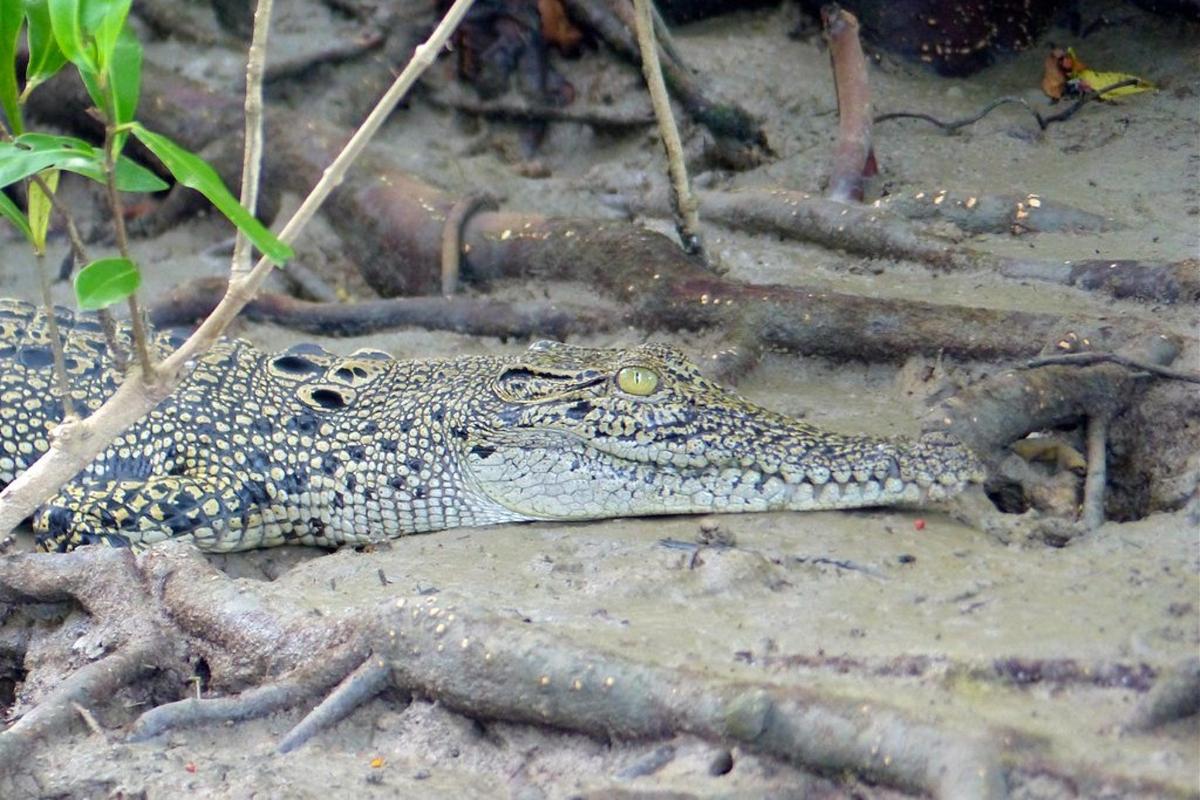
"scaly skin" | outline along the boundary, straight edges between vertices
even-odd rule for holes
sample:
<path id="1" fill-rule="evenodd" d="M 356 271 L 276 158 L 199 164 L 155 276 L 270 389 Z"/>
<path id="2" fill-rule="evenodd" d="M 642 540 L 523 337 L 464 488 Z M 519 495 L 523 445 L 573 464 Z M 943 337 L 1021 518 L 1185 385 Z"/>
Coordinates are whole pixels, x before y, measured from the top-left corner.
<path id="1" fill-rule="evenodd" d="M 324 546 L 369 542 L 405 534 L 520 520 L 578 520 L 658 514 L 828 509 L 917 504 L 947 496 L 980 476 L 976 460 L 958 444 L 936 435 L 910 443 L 833 434 L 754 405 L 706 379 L 678 351 L 662 345 L 602 350 L 539 341 L 519 356 L 400 362 L 378 351 L 361 350 L 341 359 L 309 344 L 278 354 L 261 353 L 244 341 L 227 340 L 212 348 L 168 399 L 114 442 L 34 517 L 41 549 L 64 550 L 91 542 L 139 546 L 183 536 L 209 552 L 239 550 L 293 543 Z M 61 419 L 44 316 L 31 305 L 0 299 L 0 487 L 11 481 L 48 447 L 47 433 Z M 98 325 L 89 316 L 58 310 L 76 405 L 92 410 L 113 392 L 118 381 Z M 160 352 L 171 345 L 162 334 L 154 342 Z"/>

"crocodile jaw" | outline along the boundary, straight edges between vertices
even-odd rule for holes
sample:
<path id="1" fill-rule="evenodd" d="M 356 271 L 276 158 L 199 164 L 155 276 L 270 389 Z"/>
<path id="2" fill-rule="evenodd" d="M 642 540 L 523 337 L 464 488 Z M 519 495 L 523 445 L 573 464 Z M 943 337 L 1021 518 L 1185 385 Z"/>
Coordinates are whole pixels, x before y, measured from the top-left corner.
<path id="1" fill-rule="evenodd" d="M 877 445 L 887 469 L 876 468 L 874 474 L 853 476 L 853 470 L 820 470 L 788 469 L 786 447 L 778 455 L 785 467 L 775 472 L 737 465 L 682 466 L 626 460 L 589 446 L 570 436 L 561 437 L 560 447 L 499 445 L 485 454 L 468 454 L 467 467 L 475 485 L 494 502 L 525 519 L 577 520 L 627 516 L 702 513 L 729 513 L 790 510 L 801 511 L 914 505 L 951 496 L 976 477 L 971 456 L 954 443 L 922 440 L 905 446 L 879 440 Z M 927 459 L 934 458 L 940 469 L 949 457 L 962 458 L 963 471 L 926 470 Z"/>

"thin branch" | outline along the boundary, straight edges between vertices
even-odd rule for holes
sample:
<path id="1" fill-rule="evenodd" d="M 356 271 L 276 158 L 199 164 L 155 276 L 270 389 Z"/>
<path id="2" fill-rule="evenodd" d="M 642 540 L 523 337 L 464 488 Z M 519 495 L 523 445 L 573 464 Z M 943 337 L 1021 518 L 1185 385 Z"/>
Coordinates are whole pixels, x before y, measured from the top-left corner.
<path id="1" fill-rule="evenodd" d="M 634 0 L 635 12 L 635 27 L 644 75 L 666 153 L 675 209 L 676 227 L 685 251 L 690 254 L 703 256 L 704 248 L 698 213 L 698 202 L 691 191 L 683 155 L 683 147 L 673 115 L 658 55 L 658 47 L 655 39 L 650 0 Z"/>
<path id="2" fill-rule="evenodd" d="M 1051 355 L 1028 360 L 1023 366 L 1029 368 L 1060 364 L 1080 366 L 1086 366 L 1102 363 L 1114 363 L 1165 378 L 1200 384 L 1200 374 L 1172 369 L 1146 360 L 1109 352 L 1082 352 Z"/>
<path id="3" fill-rule="evenodd" d="M 879 115 L 873 119 L 877 123 L 893 119 L 911 118 L 924 120 L 941 128 L 948 133 L 975 123 L 1002 105 L 1011 104 L 1021 105 L 1033 115 L 1040 129 L 1044 130 L 1051 124 L 1067 120 L 1089 101 L 1101 99 L 1103 95 L 1114 90 L 1140 84 L 1140 79 L 1130 78 L 1115 83 L 1098 90 L 1084 93 L 1070 106 L 1055 114 L 1044 116 L 1023 98 L 1012 96 L 1003 96 L 992 101 L 971 117 L 946 122 L 927 114 L 914 112 L 892 112 Z"/>
<path id="4" fill-rule="evenodd" d="M 245 117 L 241 195 L 241 204 L 253 215 L 256 211 L 262 160 L 263 138 L 263 85 L 268 38 L 273 0 L 259 0 L 254 15 L 252 39 L 248 52 L 245 87 Z M 230 273 L 233 278 L 243 277 L 250 269 L 252 250 L 249 240 L 242 230 L 237 229 Z"/>
<path id="5" fill-rule="evenodd" d="M 120 432 L 138 420 L 171 392 L 190 361 L 211 347 L 274 267 L 270 261 L 263 257 L 247 276 L 230 282 L 230 289 L 216 309 L 188 340 L 162 363 L 153 382 L 146 375 L 132 376 L 87 420 L 63 423 L 56 429 L 50 450 L 0 492 L 0 535 L 11 531 L 90 461 Z M 473 0 L 457 0 L 426 42 L 417 47 L 411 61 L 325 173 L 278 237 L 285 242 L 294 241 L 299 232 L 342 179 L 348 169 L 411 86 L 434 61 L 456 26 L 472 5 Z"/>

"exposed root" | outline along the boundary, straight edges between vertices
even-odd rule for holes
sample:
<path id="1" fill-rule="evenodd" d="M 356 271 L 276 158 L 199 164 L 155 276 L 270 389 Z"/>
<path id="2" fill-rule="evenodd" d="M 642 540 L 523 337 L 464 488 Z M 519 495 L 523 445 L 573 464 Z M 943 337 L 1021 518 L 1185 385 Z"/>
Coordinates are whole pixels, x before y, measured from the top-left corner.
<path id="1" fill-rule="evenodd" d="M 1117 299 L 1132 299 L 1169 303 L 1194 303 L 1200 301 L 1200 260 L 1190 259 L 1174 262 L 1146 262 L 1124 259 L 1103 259 L 1068 262 L 1007 260 L 997 265 L 1000 273 L 1009 278 L 1039 280 L 1108 294 Z"/>
<path id="2" fill-rule="evenodd" d="M 356 303 L 312 302 L 274 293 L 261 293 L 244 308 L 243 315 L 247 319 L 270 322 L 295 329 L 328 336 L 357 336 L 381 330 L 410 326 L 433 330 L 446 330 L 470 335 L 525 339 L 535 335 L 561 339 L 572 334 L 607 330 L 620 321 L 593 309 L 574 308 L 558 304 L 523 302 L 512 303 L 487 299 L 470 298 L 416 297 L 361 301 Z M 150 319 L 159 327 L 188 326 L 205 317 L 225 293 L 225 278 L 203 278 L 180 286 L 150 307 Z"/>
<path id="3" fill-rule="evenodd" d="M 145 740 L 169 730 L 219 721 L 238 721 L 262 717 L 274 712 L 295 707 L 313 700 L 336 685 L 362 656 L 352 648 L 333 653 L 273 684 L 248 690 L 236 696 L 205 699 L 191 698 L 161 705 L 143 714 L 136 722 L 128 738 L 131 742 Z"/>
<path id="4" fill-rule="evenodd" d="M 871 206 L 913 220 L 944 220 L 969 233 L 1101 232 L 1122 227 L 1116 220 L 1043 198 L 1039 194 L 1005 195 L 938 189 L 926 191 L 907 192 L 889 195 L 873 202 Z M 1051 280 L 1056 279 L 1031 272 L 1023 277 Z"/>
<path id="5" fill-rule="evenodd" d="M 84 705 L 95 705 L 108 700 L 118 691 L 157 668 L 159 642 L 145 642 L 132 647 L 128 647 L 82 667 L 40 701 L 33 709 L 0 733 L 0 770 L 14 770 L 21 758 L 42 742 L 65 733 L 77 715 L 77 707 Z"/>
<path id="6" fill-rule="evenodd" d="M 324 730 L 353 713 L 360 705 L 369 700 L 392 684 L 392 670 L 386 660 L 371 655 L 333 691 L 281 740 L 278 746 L 279 752 L 288 752 L 301 746 L 314 735 Z"/>
<path id="7" fill-rule="evenodd" d="M 692 69 L 682 64 L 665 52 L 660 52 L 665 81 L 671 94 L 698 123 L 705 126 L 717 137 L 729 137 L 748 146 L 765 149 L 767 145 L 765 133 L 759 123 L 753 116 L 732 101 L 711 99 L 702 88 L 707 82 Z M 572 18 L 587 26 L 617 53 L 636 64 L 640 64 L 640 57 L 632 26 L 621 15 L 631 15 L 632 9 L 606 0 L 562 0 Z"/>
<path id="8" fill-rule="evenodd" d="M 76 704 L 95 709 L 145 673 L 179 661 L 170 655 L 183 650 L 210 663 L 213 684 L 228 691 L 250 680 L 252 688 L 235 697 L 171 703 L 149 711 L 133 726 L 133 738 L 144 739 L 184 724 L 250 718 L 311 701 L 339 680 L 341 685 L 280 743 L 289 750 L 338 721 L 388 685 L 431 697 L 471 717 L 546 725 L 598 737 L 651 740 L 688 732 L 713 741 L 733 743 L 819 771 L 849 770 L 888 784 L 947 797 L 1001 797 L 1004 783 L 995 755 L 977 740 L 912 721 L 898 712 L 812 692 L 727 680 L 639 663 L 614 654 L 575 645 L 538 626 L 433 596 L 418 596 L 322 618 L 276 599 L 268 605 L 243 586 L 223 577 L 187 545 L 167 545 L 144 553 L 136 564 L 130 552 L 85 547 L 71 554 L 16 557 L 0 563 L 0 586 L 6 600 L 76 598 L 94 612 L 96 626 L 112 625 L 111 616 L 172 621 L 153 636 L 125 642 L 118 650 L 78 670 L 0 737 L 0 760 L 9 767 L 39 739 L 60 733 L 77 714 Z M 261 685 L 267 664 L 287 670 L 282 679 Z M 177 691 L 186 691 L 182 670 L 175 670 Z"/>
<path id="9" fill-rule="evenodd" d="M 831 200 L 846 203 L 863 201 L 865 180 L 878 172 L 871 137 L 871 102 L 866 62 L 859 37 L 859 24 L 855 16 L 833 3 L 822 8 L 822 19 L 829 48 L 836 91 L 839 117 L 839 129 L 827 194 Z"/>
<path id="10" fill-rule="evenodd" d="M 158 605 L 144 603 L 148 589 L 130 551 L 104 548 L 83 548 L 77 553 L 55 558 L 42 555 L 16 555 L 0 560 L 0 603 L 14 606 L 27 601 L 48 602 L 75 600 L 94 620 L 95 630 L 90 639 L 109 652 L 78 668 L 39 699 L 36 705 L 0 734 L 0 772 L 13 769 L 22 757 L 40 742 L 65 732 L 78 715 L 77 706 L 90 709 L 106 703 L 122 688 L 152 672 L 181 673 L 187 669 L 169 634 L 170 626 Z M 76 661 L 69 653 L 63 658 Z"/>
<path id="11" fill-rule="evenodd" d="M 599 130 L 617 130 L 648 127 L 655 123 L 654 115 L 644 102 L 635 105 L 623 99 L 615 106 L 590 105 L 576 101 L 567 107 L 532 103 L 526 98 L 510 94 L 485 99 L 471 96 L 455 84 L 424 94 L 424 99 L 435 107 L 450 108 L 469 114 L 491 118 L 521 122 L 565 122 L 588 125 Z"/>
<path id="12" fill-rule="evenodd" d="M 1001 797 L 1005 785 L 995 757 L 979 742 L 907 720 L 897 711 L 763 685 L 728 682 L 680 671 L 639 664 L 619 656 L 574 645 L 526 623 L 429 596 L 398 600 L 364 613 L 383 634 L 368 659 L 355 669 L 332 695 L 285 737 L 279 749 L 290 750 L 341 718 L 389 685 L 431 697 L 471 717 L 548 725 L 593 736 L 628 739 L 663 738 L 683 731 L 718 741 L 737 743 L 811 769 L 826 771 L 850 770 L 892 785 L 929 792 L 940 797 Z M 233 718 L 245 718 L 257 703 L 226 705 Z"/>

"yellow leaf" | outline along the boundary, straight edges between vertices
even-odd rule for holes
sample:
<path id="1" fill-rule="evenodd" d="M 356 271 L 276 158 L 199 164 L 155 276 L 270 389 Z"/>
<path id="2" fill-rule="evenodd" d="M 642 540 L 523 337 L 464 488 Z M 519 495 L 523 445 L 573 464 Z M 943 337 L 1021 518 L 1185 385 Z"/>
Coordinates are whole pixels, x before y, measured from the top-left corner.
<path id="1" fill-rule="evenodd" d="M 42 190 L 36 182 L 31 181 L 29 185 L 28 198 L 28 217 L 34 241 L 33 245 L 37 255 L 44 255 L 46 240 L 52 208 L 51 199 L 44 194 Z M 60 172 L 56 169 L 48 169 L 38 173 L 52 194 L 56 193 Z"/>
<path id="2" fill-rule="evenodd" d="M 1086 69 L 1074 74 L 1073 78 L 1079 81 L 1082 89 L 1089 91 L 1099 91 L 1109 86 L 1129 80 L 1136 81 L 1135 84 L 1126 86 L 1101 93 L 1100 98 L 1105 99 L 1152 90 L 1156 88 L 1149 82 L 1130 74 L 1115 72 L 1102 72 Z"/>

